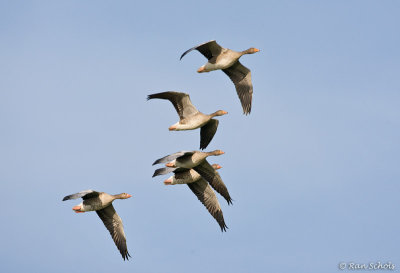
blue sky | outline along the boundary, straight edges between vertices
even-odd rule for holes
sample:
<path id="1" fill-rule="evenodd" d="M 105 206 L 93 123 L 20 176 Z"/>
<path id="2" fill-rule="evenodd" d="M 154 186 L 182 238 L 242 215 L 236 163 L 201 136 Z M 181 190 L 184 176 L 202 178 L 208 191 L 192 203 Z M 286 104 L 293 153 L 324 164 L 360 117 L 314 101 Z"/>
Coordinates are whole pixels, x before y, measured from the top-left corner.
<path id="1" fill-rule="evenodd" d="M 0 1 L 0 127 L 0 185 L 2 214 L 0 260 L 0 272 L 146 272 L 150 273 L 225 272 L 336 272 L 339 262 L 391 262 L 400 267 L 398 252 L 400 223 L 399 213 L 400 145 L 400 52 L 399 18 L 400 4 L 396 1 L 192 1 L 145 1 L 137 4 L 130 1 Z M 179 119 L 171 104 L 164 101 L 146 101 L 146 95 L 167 90 L 187 92 L 200 111 L 207 113 L 222 109 L 230 113 L 219 118 L 221 126 L 207 150 L 222 149 L 226 154 L 209 160 L 223 166 L 220 173 L 234 200 L 232 207 L 219 197 L 229 231 L 221 234 L 217 224 L 186 186 L 163 186 L 164 177 L 152 179 L 154 168 L 151 164 L 157 158 L 177 151 L 199 149 L 199 131 L 171 132 L 167 128 Z M 258 47 L 262 52 L 242 57 L 241 62 L 252 70 L 254 90 L 252 114 L 244 116 L 233 85 L 221 71 L 199 74 L 195 71 L 207 61 L 200 53 L 192 52 L 179 62 L 180 55 L 191 46 L 213 39 L 223 46 L 236 50 Z M 86 189 L 92 189 L 113 194 L 124 192 L 132 194 L 134 198 L 116 201 L 114 205 L 124 222 L 131 262 L 123 262 L 107 231 L 95 213 L 76 214 L 70 209 L 81 201 L 61 202 L 63 196 Z"/>

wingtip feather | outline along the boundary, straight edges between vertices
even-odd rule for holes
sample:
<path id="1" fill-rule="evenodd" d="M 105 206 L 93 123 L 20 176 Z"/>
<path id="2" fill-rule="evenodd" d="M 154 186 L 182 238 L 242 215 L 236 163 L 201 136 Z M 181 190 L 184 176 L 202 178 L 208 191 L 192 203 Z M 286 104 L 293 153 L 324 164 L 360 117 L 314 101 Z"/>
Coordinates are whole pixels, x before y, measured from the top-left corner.
<path id="1" fill-rule="evenodd" d="M 221 231 L 222 232 L 227 232 L 227 229 L 229 229 L 227 225 L 224 223 L 222 224 L 224 225 L 220 225 Z"/>
<path id="2" fill-rule="evenodd" d="M 124 260 L 125 262 L 125 260 L 128 261 L 129 261 L 129 257 L 131 257 L 131 256 L 128 251 L 124 254 L 126 255 L 122 255 L 122 256 Z"/>

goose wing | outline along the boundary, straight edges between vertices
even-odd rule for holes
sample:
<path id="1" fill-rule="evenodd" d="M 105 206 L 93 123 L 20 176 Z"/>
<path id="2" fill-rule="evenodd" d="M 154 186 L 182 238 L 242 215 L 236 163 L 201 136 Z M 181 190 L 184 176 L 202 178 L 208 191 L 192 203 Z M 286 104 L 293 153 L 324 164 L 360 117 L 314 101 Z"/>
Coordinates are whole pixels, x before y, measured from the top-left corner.
<path id="1" fill-rule="evenodd" d="M 181 59 L 188 53 L 191 51 L 196 49 L 197 50 L 209 60 L 213 57 L 216 56 L 218 56 L 221 52 L 223 48 L 219 45 L 217 43 L 215 40 L 211 40 L 211 41 L 206 42 L 189 49 L 182 54 L 180 58 Z"/>
<path id="2" fill-rule="evenodd" d="M 170 91 L 159 93 L 148 95 L 147 100 L 158 98 L 159 99 L 164 99 L 168 100 L 172 103 L 176 110 L 181 120 L 185 118 L 189 117 L 199 112 L 195 106 L 191 102 L 189 94 L 180 92 Z"/>
<path id="3" fill-rule="evenodd" d="M 102 221 L 109 232 L 115 244 L 119 250 L 124 260 L 126 259 L 129 260 L 130 255 L 128 251 L 126 241 L 126 237 L 124 232 L 122 220 L 116 212 L 112 204 L 105 208 L 97 211 L 96 212 Z"/>
<path id="4" fill-rule="evenodd" d="M 153 177 L 166 174 L 171 172 L 177 169 L 178 168 L 169 167 L 166 167 L 162 168 L 156 169 L 152 177 Z"/>
<path id="5" fill-rule="evenodd" d="M 152 165 L 156 165 L 156 164 L 169 162 L 179 157 L 186 155 L 191 155 L 195 152 L 191 151 L 181 151 L 176 153 L 175 153 L 164 157 L 156 160 Z"/>
<path id="6" fill-rule="evenodd" d="M 203 178 L 195 182 L 187 184 L 193 193 L 197 196 L 198 200 L 203 204 L 218 223 L 222 231 L 226 231 L 227 226 L 226 226 L 221 208 L 215 193 L 207 182 Z"/>
<path id="7" fill-rule="evenodd" d="M 97 197 L 99 196 L 100 192 L 95 191 L 91 190 L 86 190 L 73 194 L 69 195 L 64 197 L 62 201 L 66 201 L 67 200 L 81 198 L 85 200 L 88 199 L 92 198 Z"/>
<path id="8" fill-rule="evenodd" d="M 209 163 L 205 160 L 200 164 L 194 167 L 193 169 L 197 172 L 206 180 L 207 180 L 214 189 L 225 198 L 228 203 L 228 204 L 232 204 L 232 200 L 226 186 L 219 175 Z"/>
<path id="9" fill-rule="evenodd" d="M 200 134 L 200 149 L 205 149 L 211 141 L 213 138 L 216 132 L 218 127 L 219 121 L 215 119 L 210 119 L 210 121 L 205 125 L 201 127 Z"/>
<path id="10" fill-rule="evenodd" d="M 227 69 L 223 69 L 223 71 L 231 80 L 234 84 L 242 106 L 244 114 L 250 114 L 252 101 L 253 87 L 251 79 L 251 71 L 240 63 L 238 60 L 237 62 Z"/>
<path id="11" fill-rule="evenodd" d="M 184 168 L 177 168 L 169 167 L 166 167 L 162 168 L 156 169 L 152 177 L 153 177 L 166 174 L 172 172 L 174 172 L 176 174 L 180 174 L 180 173 L 188 171 L 188 169 Z"/>

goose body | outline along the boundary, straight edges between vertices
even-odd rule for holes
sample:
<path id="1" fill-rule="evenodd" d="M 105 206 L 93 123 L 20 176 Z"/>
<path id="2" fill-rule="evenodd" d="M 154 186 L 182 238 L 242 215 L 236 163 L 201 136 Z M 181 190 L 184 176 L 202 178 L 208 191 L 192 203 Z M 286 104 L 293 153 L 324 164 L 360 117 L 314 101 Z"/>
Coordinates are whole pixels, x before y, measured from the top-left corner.
<path id="1" fill-rule="evenodd" d="M 219 70 L 226 69 L 230 67 L 242 56 L 241 52 L 237 52 L 229 49 L 222 48 L 220 54 L 213 59 L 213 58 L 204 65 L 198 69 L 198 73 L 209 72 L 215 70 Z"/>
<path id="2" fill-rule="evenodd" d="M 218 120 L 213 118 L 217 116 L 221 116 L 227 114 L 227 112 L 222 110 L 217 111 L 209 115 L 201 113 L 192 103 L 188 94 L 180 92 L 170 91 L 159 93 L 149 95 L 147 99 L 164 99 L 168 100 L 172 103 L 178 114 L 180 119 L 178 122 L 169 127 L 169 131 L 174 131 L 193 130 L 201 127 L 200 136 L 200 149 L 205 149 L 213 138 L 217 130 L 219 122 Z"/>
<path id="3" fill-rule="evenodd" d="M 103 209 L 110 205 L 116 198 L 112 195 L 108 194 L 104 192 L 99 192 L 99 193 L 98 197 L 94 198 L 87 198 L 83 200 L 80 204 L 74 207 L 74 211 L 78 213 L 81 212 L 95 211 Z M 74 198 L 70 198 L 68 199 L 72 199 Z"/>
<path id="4" fill-rule="evenodd" d="M 195 182 L 201 179 L 202 178 L 200 174 L 198 173 L 193 169 L 188 170 L 186 169 L 178 168 L 173 171 L 174 175 L 165 180 L 164 183 L 166 185 L 187 184 Z M 216 170 L 222 168 L 219 164 L 213 164 L 212 167 Z"/>
<path id="5" fill-rule="evenodd" d="M 183 119 L 169 127 L 170 132 L 171 131 L 177 131 L 192 130 L 200 128 L 206 124 L 211 120 L 211 116 L 199 112 L 189 117 L 191 118 L 187 118 Z"/>
<path id="6" fill-rule="evenodd" d="M 192 183 L 197 181 L 201 179 L 201 175 L 197 173 L 194 169 L 184 169 L 180 168 L 179 171 L 174 171 L 174 175 L 165 180 L 164 183 L 166 185 L 187 184 Z"/>
<path id="7" fill-rule="evenodd" d="M 131 197 L 131 195 L 126 193 L 122 193 L 117 195 L 111 195 L 107 193 L 103 192 L 99 192 L 91 190 L 87 190 L 78 193 L 69 195 L 64 197 L 63 200 L 64 201 L 72 199 L 82 198 L 83 202 L 73 207 L 73 210 L 77 213 L 82 213 L 90 211 L 96 211 L 96 212 L 108 230 L 123 258 L 129 260 L 130 255 L 127 248 L 126 241 L 126 237 L 124 232 L 122 220 L 116 212 L 112 204 L 113 201 L 117 199 L 126 199 Z"/>
<path id="8" fill-rule="evenodd" d="M 244 66 L 239 61 L 240 57 L 246 54 L 253 54 L 259 51 L 260 49 L 252 48 L 239 52 L 226 48 L 221 47 L 214 39 L 213 41 L 206 42 L 189 49 L 182 54 L 180 58 L 181 59 L 188 53 L 193 50 L 197 50 L 208 59 L 208 62 L 197 70 L 198 73 L 208 72 L 216 70 L 222 70 L 231 80 L 234 84 L 238 95 L 241 102 L 244 114 L 248 115 L 251 111 L 253 89 L 250 70 Z"/>

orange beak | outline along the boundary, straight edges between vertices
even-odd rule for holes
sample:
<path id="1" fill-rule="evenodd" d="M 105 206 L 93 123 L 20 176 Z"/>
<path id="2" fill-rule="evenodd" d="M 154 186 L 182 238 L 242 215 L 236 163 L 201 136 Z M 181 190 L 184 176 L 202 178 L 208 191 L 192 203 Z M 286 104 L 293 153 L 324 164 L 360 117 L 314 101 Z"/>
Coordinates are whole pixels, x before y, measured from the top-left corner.
<path id="1" fill-rule="evenodd" d="M 133 197 L 131 196 L 133 195 L 128 194 L 127 193 L 127 198 Z"/>
<path id="2" fill-rule="evenodd" d="M 254 52 L 259 52 L 260 50 L 256 48 L 255 47 Z"/>
<path id="3" fill-rule="evenodd" d="M 217 165 L 217 170 L 222 168 L 222 166 L 218 164 Z"/>
<path id="4" fill-rule="evenodd" d="M 170 163 L 165 164 L 166 167 L 174 167 L 174 164 L 170 162 Z"/>

